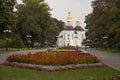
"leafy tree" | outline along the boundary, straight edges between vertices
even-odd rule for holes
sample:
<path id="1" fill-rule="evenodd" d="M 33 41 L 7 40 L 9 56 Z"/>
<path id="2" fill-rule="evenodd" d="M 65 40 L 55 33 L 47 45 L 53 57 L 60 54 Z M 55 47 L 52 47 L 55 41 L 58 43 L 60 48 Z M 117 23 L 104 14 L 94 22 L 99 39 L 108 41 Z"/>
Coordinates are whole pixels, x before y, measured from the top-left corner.
<path id="1" fill-rule="evenodd" d="M 92 2 L 93 11 L 92 13 L 87 15 L 86 17 L 86 21 L 85 21 L 87 25 L 86 24 L 86 28 L 89 30 L 86 32 L 87 37 L 90 39 L 95 40 L 95 38 L 99 38 L 99 42 L 100 42 L 99 46 L 103 46 L 102 43 L 103 45 L 104 41 L 103 37 L 106 36 L 107 36 L 107 45 L 112 48 L 113 47 L 119 48 L 120 46 L 120 32 L 119 34 L 120 30 L 120 14 L 119 16 L 120 12 L 120 0 L 96 0 Z"/>
<path id="2" fill-rule="evenodd" d="M 13 38 L 10 44 L 10 47 L 15 48 L 20 48 L 18 49 L 25 47 L 25 46 L 19 34 L 16 34 Z"/>
<path id="3" fill-rule="evenodd" d="M 2 39 L 0 39 L 0 48 L 6 47 L 5 46 L 6 41 Z"/>
<path id="4" fill-rule="evenodd" d="M 62 29 L 64 28 L 65 24 L 65 23 L 60 20 L 58 20 L 55 18 L 51 18 L 51 20 L 49 21 L 51 21 L 48 28 L 46 30 L 46 38 L 47 44 L 48 46 L 52 46 L 56 44 L 57 38 L 57 37 Z"/>
<path id="5" fill-rule="evenodd" d="M 47 3 L 44 2 L 44 0 L 23 0 L 23 3 L 25 4 L 18 4 L 16 5 L 17 11 L 16 11 L 18 23 L 17 21 L 17 31 L 15 32 L 18 32 L 24 41 L 25 44 L 27 44 L 27 37 L 25 36 L 30 35 L 32 36 L 32 44 L 34 44 L 34 42 L 38 42 L 42 44 L 41 45 L 43 48 L 46 43 L 47 40 L 48 44 L 46 45 L 52 46 L 50 45 L 55 44 L 56 40 L 56 37 L 63 28 L 64 27 L 64 23 L 63 22 L 56 19 L 57 18 L 52 18 L 50 13 L 48 12 L 51 10 Z"/>
<path id="6" fill-rule="evenodd" d="M 0 38 L 3 38 L 4 34 L 3 31 L 6 29 L 11 29 L 13 32 L 15 30 L 16 22 L 16 17 L 13 11 L 13 10 L 16 0 L 0 0 Z"/>
<path id="7" fill-rule="evenodd" d="M 41 40 L 42 44 L 45 42 L 45 30 L 48 26 L 49 25 L 50 15 L 49 11 L 50 9 L 48 5 L 46 5 L 48 4 L 43 1 L 45 0 L 23 0 L 23 3 L 25 4 L 22 4 L 16 5 L 17 10 L 16 14 L 17 12 L 17 17 L 18 21 L 17 26 L 17 30 L 21 36 L 22 38 L 22 39 L 26 41 L 27 39 L 26 40 L 26 35 L 32 35 L 32 41 L 35 42 L 35 41 L 40 42 Z"/>
<path id="8" fill-rule="evenodd" d="M 57 27 L 58 27 L 59 31 L 63 30 L 65 25 L 65 24 L 62 20 L 58 20 L 55 18 L 53 18 L 55 22 Z"/>

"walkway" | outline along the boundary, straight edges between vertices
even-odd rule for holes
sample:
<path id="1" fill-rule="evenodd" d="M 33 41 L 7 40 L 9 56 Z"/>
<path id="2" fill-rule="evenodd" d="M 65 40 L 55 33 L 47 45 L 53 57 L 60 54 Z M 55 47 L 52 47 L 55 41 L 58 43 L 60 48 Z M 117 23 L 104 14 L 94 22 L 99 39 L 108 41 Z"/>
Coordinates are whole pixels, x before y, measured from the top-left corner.
<path id="1" fill-rule="evenodd" d="M 88 49 L 84 51 L 95 55 L 99 58 L 100 58 L 102 62 L 111 67 L 115 69 L 120 71 L 120 53 L 112 53 L 100 51 L 92 49 Z"/>
<path id="2" fill-rule="evenodd" d="M 19 53 L 24 54 L 29 52 L 34 53 L 40 51 L 44 51 L 48 49 L 39 49 L 37 50 L 30 50 L 22 51 L 10 52 L 5 53 L 1 54 L 0 55 L 0 64 L 4 62 L 5 62 L 7 57 L 12 54 L 16 54 Z"/>

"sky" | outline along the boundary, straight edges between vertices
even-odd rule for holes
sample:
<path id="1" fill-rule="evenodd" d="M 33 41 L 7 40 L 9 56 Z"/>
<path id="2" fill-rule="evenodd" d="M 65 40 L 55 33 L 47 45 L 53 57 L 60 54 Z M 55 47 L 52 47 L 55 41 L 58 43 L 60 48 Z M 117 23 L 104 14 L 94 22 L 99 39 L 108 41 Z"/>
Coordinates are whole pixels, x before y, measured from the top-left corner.
<path id="1" fill-rule="evenodd" d="M 94 1 L 92 0 L 45 0 L 48 4 L 50 7 L 51 9 L 52 7 L 52 11 L 50 11 L 50 12 L 52 16 L 53 17 L 58 18 L 56 19 L 63 20 L 65 23 L 66 21 L 66 19 L 68 11 L 70 11 L 72 16 L 72 22 L 74 27 L 75 25 L 75 23 L 77 19 L 80 19 L 81 23 L 81 27 L 85 28 L 85 24 L 86 25 L 84 22 L 85 20 L 85 16 L 92 12 L 91 1 Z M 21 3 L 21 0 L 18 0 L 19 3 Z"/>

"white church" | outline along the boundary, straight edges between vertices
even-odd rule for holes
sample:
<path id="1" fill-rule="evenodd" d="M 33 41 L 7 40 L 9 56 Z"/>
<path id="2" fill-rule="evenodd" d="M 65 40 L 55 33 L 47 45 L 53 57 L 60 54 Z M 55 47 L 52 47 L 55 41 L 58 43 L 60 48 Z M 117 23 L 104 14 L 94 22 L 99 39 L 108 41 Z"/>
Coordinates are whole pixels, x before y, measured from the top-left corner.
<path id="1" fill-rule="evenodd" d="M 63 30 L 59 33 L 57 42 L 57 46 L 61 47 L 64 46 L 73 46 L 77 47 L 75 46 L 81 47 L 82 45 L 82 43 L 85 38 L 85 31 L 80 25 L 80 20 L 78 20 L 76 21 L 76 25 L 74 28 L 72 25 L 72 19 L 71 12 L 68 12 L 67 19 L 67 23 Z"/>

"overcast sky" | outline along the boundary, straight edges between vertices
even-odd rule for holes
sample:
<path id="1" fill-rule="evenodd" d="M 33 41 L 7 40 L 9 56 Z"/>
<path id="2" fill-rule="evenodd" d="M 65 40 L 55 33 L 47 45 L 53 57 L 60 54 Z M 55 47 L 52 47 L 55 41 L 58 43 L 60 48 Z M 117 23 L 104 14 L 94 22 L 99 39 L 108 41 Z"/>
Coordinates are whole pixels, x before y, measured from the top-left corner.
<path id="1" fill-rule="evenodd" d="M 75 25 L 75 23 L 76 19 L 80 19 L 81 21 L 81 27 L 85 28 L 83 27 L 85 27 L 84 19 L 85 21 L 85 16 L 90 13 L 92 12 L 91 1 L 94 1 L 92 0 L 45 0 L 49 5 L 49 6 L 54 9 L 51 11 L 52 17 L 54 17 L 60 20 L 64 20 L 62 21 L 66 22 L 66 18 L 68 11 L 70 11 L 72 15 L 73 25 Z M 18 0 L 19 2 L 22 0 Z"/>

